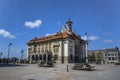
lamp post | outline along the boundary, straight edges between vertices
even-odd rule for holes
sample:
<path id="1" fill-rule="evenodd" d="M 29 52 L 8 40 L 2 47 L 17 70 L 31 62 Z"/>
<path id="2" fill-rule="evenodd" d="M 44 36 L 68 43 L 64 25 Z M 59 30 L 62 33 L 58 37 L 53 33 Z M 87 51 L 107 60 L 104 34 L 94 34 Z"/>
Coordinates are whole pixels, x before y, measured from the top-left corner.
<path id="1" fill-rule="evenodd" d="M 8 46 L 8 57 L 7 55 L 8 61 L 7 59 L 7 64 L 9 64 L 9 58 L 10 50 L 10 46 L 12 46 L 12 43 L 9 43 Z"/>
<path id="2" fill-rule="evenodd" d="M 1 51 L 0 56 L 0 60 L 3 53 Z"/>
<path id="3" fill-rule="evenodd" d="M 21 53 L 21 61 L 23 59 L 23 55 L 24 51 L 22 48 Z"/>
<path id="4" fill-rule="evenodd" d="M 61 34 L 62 44 L 61 42 L 62 46 L 61 44 L 62 48 L 62 53 L 61 56 L 62 54 L 61 59 L 62 60 L 61 63 L 64 64 L 64 45 L 63 38 L 63 34 L 61 32 Z"/>
<path id="5" fill-rule="evenodd" d="M 86 63 L 88 63 L 88 52 L 87 54 L 88 46 L 88 42 L 87 37 L 87 33 L 85 33 L 85 47 L 86 59 Z"/>
<path id="6" fill-rule="evenodd" d="M 19 62 L 22 63 L 23 63 L 23 56 L 24 50 L 22 48 L 20 52 L 21 53 L 21 57 Z"/>
<path id="7" fill-rule="evenodd" d="M 3 60 L 1 56 L 2 56 L 3 53 L 1 51 L 0 56 L 0 62 L 1 64 Z"/>

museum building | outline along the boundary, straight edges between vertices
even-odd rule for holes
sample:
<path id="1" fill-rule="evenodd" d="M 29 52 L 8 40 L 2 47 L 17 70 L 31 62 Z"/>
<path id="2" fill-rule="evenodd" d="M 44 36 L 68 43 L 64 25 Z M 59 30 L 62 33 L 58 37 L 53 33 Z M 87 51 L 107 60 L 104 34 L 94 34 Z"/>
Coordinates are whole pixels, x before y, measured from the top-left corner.
<path id="1" fill-rule="evenodd" d="M 57 63 L 76 63 L 83 62 L 85 59 L 85 40 L 81 39 L 81 36 L 77 34 L 75 30 L 72 29 L 72 25 L 73 23 L 69 18 L 66 23 L 63 27 L 61 31 L 56 33 L 56 34 L 40 37 L 38 38 L 36 37 L 31 40 L 27 42 L 27 58 L 30 63 L 35 63 L 41 60 L 43 60 L 47 62 L 48 61 L 53 61 Z"/>

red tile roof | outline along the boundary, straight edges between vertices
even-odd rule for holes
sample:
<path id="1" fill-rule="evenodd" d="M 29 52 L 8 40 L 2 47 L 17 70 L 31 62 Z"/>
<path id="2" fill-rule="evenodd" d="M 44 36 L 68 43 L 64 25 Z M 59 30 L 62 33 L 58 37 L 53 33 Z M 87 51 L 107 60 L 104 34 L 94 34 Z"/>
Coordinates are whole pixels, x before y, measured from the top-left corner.
<path id="1" fill-rule="evenodd" d="M 76 38 L 82 40 L 80 37 L 81 36 L 77 36 L 73 33 L 74 34 L 70 35 L 66 32 L 61 33 L 60 31 L 60 33 L 56 33 L 56 34 L 42 37 L 38 38 L 35 38 L 29 41 L 27 44 L 37 43 L 44 42 L 52 40 L 61 39 L 69 38 L 74 39 Z"/>

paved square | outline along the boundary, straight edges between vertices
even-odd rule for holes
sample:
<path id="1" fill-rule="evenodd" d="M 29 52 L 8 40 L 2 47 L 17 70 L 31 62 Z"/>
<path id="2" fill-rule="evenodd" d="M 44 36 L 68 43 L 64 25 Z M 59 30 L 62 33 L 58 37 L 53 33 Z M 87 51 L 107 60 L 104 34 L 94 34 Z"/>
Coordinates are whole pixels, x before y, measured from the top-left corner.
<path id="1" fill-rule="evenodd" d="M 37 64 L 23 64 L 11 65 L 11 64 L 9 65 L 5 64 L 7 65 L 0 64 L 0 80 L 120 80 L 120 66 L 118 65 L 109 64 L 103 65 L 96 65 L 92 64 L 92 66 L 94 66 L 96 70 L 94 71 L 82 71 L 72 70 L 73 64 L 68 64 L 69 66 L 69 72 L 67 72 L 66 68 L 66 64 L 54 65 L 56 66 L 52 68 L 48 67 L 38 67 Z"/>

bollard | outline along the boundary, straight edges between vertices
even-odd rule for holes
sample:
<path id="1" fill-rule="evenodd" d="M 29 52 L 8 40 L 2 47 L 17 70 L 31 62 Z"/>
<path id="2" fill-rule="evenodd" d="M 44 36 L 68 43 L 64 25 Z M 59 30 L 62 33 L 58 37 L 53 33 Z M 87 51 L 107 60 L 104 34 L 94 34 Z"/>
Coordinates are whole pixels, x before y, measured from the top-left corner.
<path id="1" fill-rule="evenodd" d="M 68 64 L 67 66 L 66 64 L 67 68 L 67 72 L 69 72 Z"/>

